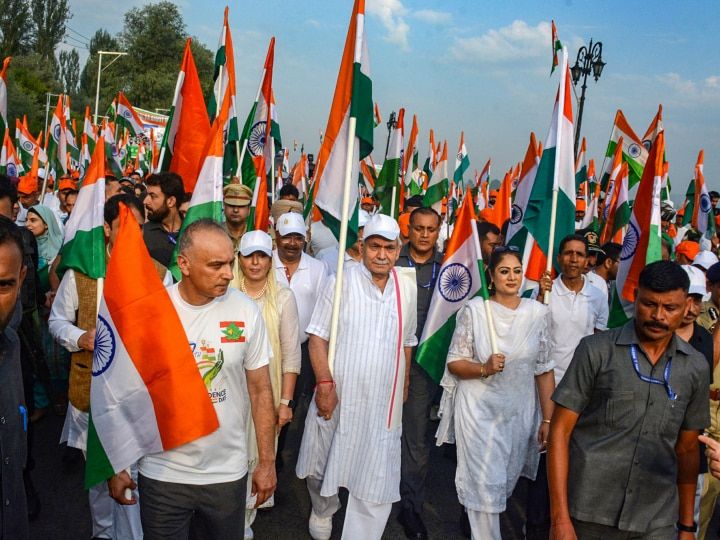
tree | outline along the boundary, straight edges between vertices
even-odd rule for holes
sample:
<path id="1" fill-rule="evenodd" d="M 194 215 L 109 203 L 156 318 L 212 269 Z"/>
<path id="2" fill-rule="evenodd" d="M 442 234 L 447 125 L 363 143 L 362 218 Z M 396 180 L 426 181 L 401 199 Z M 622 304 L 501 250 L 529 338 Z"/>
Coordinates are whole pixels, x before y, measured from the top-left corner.
<path id="1" fill-rule="evenodd" d="M 77 50 L 73 49 L 69 51 L 61 51 L 59 55 L 59 74 L 58 78 L 61 82 L 64 93 L 74 95 L 78 92 L 80 75 L 79 56 Z"/>
<path id="2" fill-rule="evenodd" d="M 16 55 L 28 51 L 30 43 L 30 37 L 33 29 L 27 0 L 0 0 L 0 56 L 4 57 Z"/>
<path id="3" fill-rule="evenodd" d="M 11 129 L 14 129 L 14 118 L 22 118 L 22 114 L 27 114 L 31 132 L 35 135 L 45 128 L 46 100 L 46 93 L 58 93 L 62 90 L 55 78 L 55 72 L 52 64 L 35 53 L 14 57 L 8 77 L 8 118 Z M 56 101 L 51 101 L 51 112 Z"/>
<path id="4" fill-rule="evenodd" d="M 117 62 L 123 65 L 117 69 L 124 74 L 122 88 L 132 103 L 147 109 L 162 108 L 170 108 L 187 35 L 184 22 L 177 6 L 170 2 L 163 1 L 158 3 L 131 9 L 125 14 L 124 27 L 119 37 L 121 46 L 129 54 Z M 206 94 L 212 85 L 213 53 L 199 42 L 193 41 L 193 53 Z"/>
<path id="5" fill-rule="evenodd" d="M 66 24 L 71 16 L 68 5 L 67 0 L 30 0 L 30 4 L 32 19 L 35 25 L 34 50 L 43 59 L 49 61 L 56 67 L 57 61 L 54 54 L 57 46 L 62 40 L 66 31 Z"/>
<path id="6" fill-rule="evenodd" d="M 97 83 L 98 51 L 120 51 L 119 41 L 103 29 L 98 29 L 89 41 L 89 55 L 80 76 L 80 100 L 77 104 L 83 107 L 89 104 L 93 109 Z M 122 72 L 116 62 L 111 68 L 103 71 L 101 79 L 100 98 L 100 105 L 99 112 L 104 112 L 118 90 L 118 86 L 122 83 Z M 105 57 L 103 62 L 104 66 L 108 65 L 109 58 Z"/>

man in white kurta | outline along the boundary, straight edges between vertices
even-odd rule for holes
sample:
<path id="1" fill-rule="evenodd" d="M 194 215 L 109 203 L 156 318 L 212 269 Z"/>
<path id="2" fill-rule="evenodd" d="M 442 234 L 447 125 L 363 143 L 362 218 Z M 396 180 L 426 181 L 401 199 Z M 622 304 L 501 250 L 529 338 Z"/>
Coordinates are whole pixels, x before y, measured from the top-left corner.
<path id="1" fill-rule="evenodd" d="M 393 219 L 383 215 L 375 215 L 365 227 L 363 263 L 348 269 L 343 278 L 336 354 L 331 371 L 327 356 L 335 277 L 331 277 L 318 300 L 309 326 L 311 358 L 317 381 L 315 396 L 308 413 L 296 471 L 299 478 L 306 478 L 312 505 L 309 527 L 311 536 L 316 540 L 330 539 L 333 514 L 339 509 L 338 488 L 346 487 L 349 494 L 342 539 L 379 539 L 382 535 L 393 503 L 399 499 L 402 406 L 408 382 L 410 350 L 416 343 L 416 285 L 412 269 L 393 268 L 399 252 L 399 227 Z"/>

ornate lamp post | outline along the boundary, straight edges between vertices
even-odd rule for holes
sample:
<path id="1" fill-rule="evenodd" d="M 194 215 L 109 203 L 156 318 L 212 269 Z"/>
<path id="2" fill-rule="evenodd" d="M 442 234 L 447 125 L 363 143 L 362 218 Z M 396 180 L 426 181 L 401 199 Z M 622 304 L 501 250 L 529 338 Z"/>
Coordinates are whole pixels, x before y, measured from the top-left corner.
<path id="1" fill-rule="evenodd" d="M 575 155 L 577 156 L 580 138 L 581 126 L 587 81 L 588 75 L 592 74 L 596 83 L 600 77 L 606 64 L 602 59 L 602 42 L 593 43 L 592 38 L 588 46 L 583 46 L 579 49 L 574 67 L 570 68 L 573 83 L 575 87 L 582 77 L 581 95 L 580 99 L 574 145 Z"/>

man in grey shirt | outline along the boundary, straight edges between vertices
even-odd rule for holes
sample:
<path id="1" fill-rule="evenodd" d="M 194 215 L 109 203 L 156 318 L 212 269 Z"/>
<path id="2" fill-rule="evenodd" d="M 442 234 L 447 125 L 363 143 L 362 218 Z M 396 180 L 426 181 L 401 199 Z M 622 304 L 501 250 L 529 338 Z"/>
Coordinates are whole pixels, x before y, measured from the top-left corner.
<path id="1" fill-rule="evenodd" d="M 689 278 L 680 266 L 667 260 L 649 264 L 640 274 L 635 303 L 635 317 L 622 327 L 584 338 L 578 346 L 568 369 L 553 396 L 556 406 L 551 425 L 548 461 L 552 527 L 551 539 L 576 538 L 686 540 L 695 537 L 694 498 L 699 467 L 698 433 L 709 425 L 708 396 L 708 365 L 702 355 L 673 333 L 682 322 L 688 303 Z"/>

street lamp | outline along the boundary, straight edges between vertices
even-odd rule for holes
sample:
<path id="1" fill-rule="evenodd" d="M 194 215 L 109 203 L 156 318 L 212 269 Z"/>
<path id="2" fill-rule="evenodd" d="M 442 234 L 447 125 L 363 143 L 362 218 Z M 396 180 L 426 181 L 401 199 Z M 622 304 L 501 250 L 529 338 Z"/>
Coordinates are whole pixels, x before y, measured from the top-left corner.
<path id="1" fill-rule="evenodd" d="M 116 61 L 121 56 L 127 55 L 127 52 L 99 51 L 98 50 L 99 59 L 95 102 L 94 113 L 94 122 L 97 126 L 98 120 L 98 106 L 100 89 L 100 85 L 101 73 Z M 102 61 L 103 55 L 110 55 L 115 57 L 106 65 L 104 69 L 102 67 Z"/>
<path id="2" fill-rule="evenodd" d="M 573 84 L 576 86 L 582 76 L 581 96 L 580 99 L 574 145 L 575 157 L 578 151 L 584 102 L 587 85 L 587 77 L 592 73 L 594 80 L 597 82 L 601 75 L 606 64 L 602 59 L 602 43 L 598 41 L 594 44 L 591 38 L 589 46 L 583 46 L 579 49 L 575 64 L 570 68 Z"/>
<path id="3" fill-rule="evenodd" d="M 386 124 L 388 131 L 388 137 L 386 146 L 385 159 L 387 159 L 387 155 L 389 150 L 389 146 L 392 130 L 392 129 L 396 127 L 396 112 L 392 111 Z"/>

